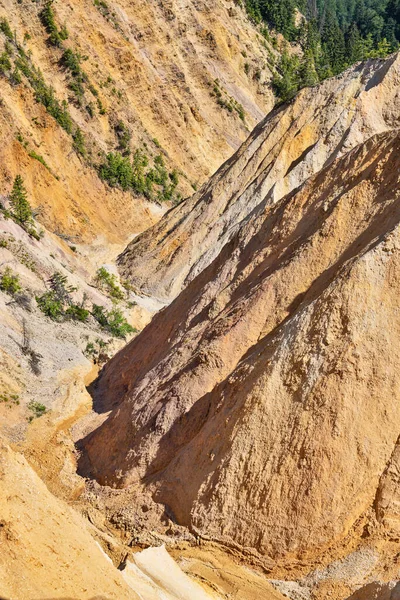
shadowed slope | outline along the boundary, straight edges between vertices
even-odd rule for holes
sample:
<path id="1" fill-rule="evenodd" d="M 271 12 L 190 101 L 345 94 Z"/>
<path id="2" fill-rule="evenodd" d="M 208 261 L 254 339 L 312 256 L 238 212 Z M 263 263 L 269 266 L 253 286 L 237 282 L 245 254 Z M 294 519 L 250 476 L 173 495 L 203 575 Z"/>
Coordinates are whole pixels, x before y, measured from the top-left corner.
<path id="1" fill-rule="evenodd" d="M 396 133 L 376 136 L 321 171 L 296 192 L 247 222 L 210 266 L 130 344 L 105 367 L 97 392 L 119 404 L 104 424 L 84 441 L 85 455 L 80 465 L 103 483 L 122 487 L 140 481 L 151 488 L 157 500 L 170 506 L 178 521 L 216 539 L 231 540 L 273 556 L 315 552 L 341 540 L 374 502 L 376 491 L 398 438 L 399 392 L 396 380 L 400 359 L 398 347 L 399 241 L 400 200 L 399 195 L 400 141 Z"/>

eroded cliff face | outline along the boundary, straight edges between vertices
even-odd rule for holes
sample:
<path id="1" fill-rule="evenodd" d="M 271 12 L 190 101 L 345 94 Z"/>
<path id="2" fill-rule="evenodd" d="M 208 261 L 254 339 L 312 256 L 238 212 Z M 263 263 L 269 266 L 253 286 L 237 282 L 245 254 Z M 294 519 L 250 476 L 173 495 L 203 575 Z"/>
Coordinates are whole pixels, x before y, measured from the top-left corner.
<path id="1" fill-rule="evenodd" d="M 150 158 L 161 152 L 168 167 L 180 170 L 180 192 L 186 197 L 225 161 L 246 138 L 248 133 L 273 105 L 273 97 L 268 83 L 271 76 L 270 63 L 277 53 L 248 20 L 244 10 L 225 0 L 149 2 L 129 1 L 94 3 L 90 0 L 57 2 L 52 5 L 56 26 L 60 29 L 65 23 L 69 35 L 60 48 L 51 44 L 40 15 L 45 3 L 19 3 L 12 0 L 1 0 L 0 18 L 6 18 L 18 44 L 28 57 L 32 68 L 40 69 L 47 86 L 52 85 L 59 103 L 65 100 L 74 125 L 79 126 L 86 139 L 88 156 L 84 159 L 74 150 L 74 141 L 36 99 L 34 92 L 24 72 L 19 70 L 20 82 L 10 75 L 21 53 L 0 31 L 0 52 L 7 51 L 13 68 L 0 78 L 1 105 L 0 110 L 0 183 L 4 194 L 9 193 L 13 177 L 19 172 L 24 176 L 32 205 L 40 209 L 42 222 L 50 229 L 86 242 L 102 236 L 108 243 L 126 241 L 158 220 L 162 211 L 155 205 L 118 189 L 112 190 L 98 178 L 96 167 L 100 161 L 99 154 L 117 150 L 119 145 L 118 128 L 121 121 L 132 137 L 130 148 L 143 148 Z M 80 90 L 62 58 L 65 48 L 81 57 L 81 67 L 87 78 Z M 242 113 L 234 108 L 229 112 L 227 106 L 244 108 Z M 47 166 L 36 159 L 33 153 L 40 156 Z M 219 97 L 215 94 L 216 79 Z"/>
<path id="2" fill-rule="evenodd" d="M 46 293 L 49 278 L 58 270 L 74 288 L 74 301 L 91 309 L 98 303 L 111 310 L 115 296 L 101 286 L 94 273 L 131 236 L 151 226 L 166 209 L 101 182 L 96 169 L 106 152 L 118 150 L 120 121 L 131 131 L 130 149 L 145 148 L 150 158 L 161 152 L 169 169 L 182 169 L 180 189 L 186 195 L 229 157 L 272 105 L 268 62 L 276 53 L 247 20 L 242 9 L 231 1 L 99 2 L 69 0 L 53 4 L 58 28 L 65 23 L 70 33 L 62 48 L 53 46 L 39 15 L 44 4 L 0 0 L 0 19 L 5 14 L 15 35 L 0 34 L 0 54 L 4 47 L 14 65 L 17 56 L 27 56 L 60 101 L 65 99 L 72 121 L 85 134 L 88 156 L 79 158 L 73 136 L 63 130 L 35 98 L 23 72 L 19 84 L 11 74 L 0 78 L 0 180 L 3 202 L 17 173 L 23 174 L 31 203 L 45 227 L 43 239 L 33 239 L 15 222 L 1 215 L 1 257 L 19 279 L 25 300 L 0 293 L 0 413 L 2 420 L 0 447 L 0 596 L 22 598 L 60 595 L 86 599 L 102 593 L 112 598 L 275 598 L 283 597 L 342 600 L 361 587 L 357 597 L 389 598 L 396 591 L 397 565 L 392 559 L 400 537 L 399 494 L 399 314 L 399 57 L 366 63 L 312 90 L 303 90 L 292 103 L 275 109 L 197 195 L 172 211 L 120 257 L 123 314 L 139 329 L 148 321 L 148 311 L 177 298 L 105 366 L 95 390 L 93 413 L 87 388 L 95 369 L 122 345 L 90 315 L 86 322 L 54 321 L 43 314 L 34 298 Z M 83 98 L 78 102 L 62 53 L 66 48 L 78 53 L 87 77 Z M 273 584 L 236 561 L 244 558 L 275 573 Z M 141 548 L 165 543 L 191 579 L 184 576 L 163 550 L 139 552 Z M 129 279 L 138 290 L 156 297 L 138 297 L 123 279 Z M 375 540 L 370 547 L 358 549 L 360 539 Z M 381 546 L 388 543 L 390 552 L 381 560 Z M 78 475 L 74 441 L 81 452 Z"/>
<path id="3" fill-rule="evenodd" d="M 232 158 L 224 164 L 205 186 L 188 201 L 166 214 L 162 220 L 132 242 L 119 258 L 120 272 L 139 290 L 151 294 L 168 304 L 199 273 L 213 262 L 223 247 L 247 221 L 298 187 L 312 175 L 374 134 L 390 130 L 399 126 L 400 57 L 396 55 L 384 61 L 375 60 L 354 67 L 339 77 L 324 82 L 319 87 L 301 90 L 293 102 L 276 109 L 269 114 Z"/>
<path id="4" fill-rule="evenodd" d="M 286 558 L 314 556 L 361 532 L 366 523 L 387 522 L 397 532 L 398 523 L 389 506 L 397 503 L 393 483 L 397 471 L 387 466 L 397 458 L 396 444 L 399 433 L 399 276 L 399 179 L 400 141 L 397 131 L 374 136 L 325 168 L 279 202 L 265 206 L 263 214 L 249 218 L 215 260 L 142 333 L 107 365 L 99 382 L 98 393 L 113 411 L 107 421 L 86 440 L 83 467 L 102 483 L 119 487 L 143 482 L 157 501 L 168 505 L 178 522 L 214 539 L 255 549 L 265 556 Z"/>

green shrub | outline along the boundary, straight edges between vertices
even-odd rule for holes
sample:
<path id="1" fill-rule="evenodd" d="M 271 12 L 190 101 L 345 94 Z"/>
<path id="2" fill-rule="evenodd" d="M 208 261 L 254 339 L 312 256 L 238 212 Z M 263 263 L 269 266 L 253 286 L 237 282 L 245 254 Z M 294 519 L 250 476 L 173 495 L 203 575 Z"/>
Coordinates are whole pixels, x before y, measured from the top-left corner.
<path id="1" fill-rule="evenodd" d="M 103 306 L 93 305 L 92 312 L 93 316 L 104 329 L 110 332 L 114 337 L 125 338 L 128 334 L 136 331 L 126 320 L 122 313 L 119 309 L 115 308 L 108 312 Z"/>
<path id="2" fill-rule="evenodd" d="M 150 200 L 166 201 L 173 200 L 176 188 L 178 184 L 178 175 L 177 171 L 173 171 L 169 174 L 166 168 L 162 155 L 158 155 L 154 157 L 154 167 L 146 170 L 149 164 L 148 156 L 140 149 L 136 149 L 132 156 L 132 163 L 127 156 L 123 156 L 120 152 L 110 153 L 106 156 L 106 161 L 100 166 L 99 171 L 100 177 L 105 180 L 112 186 L 119 186 L 125 191 L 130 189 L 139 194 L 143 194 Z"/>
<path id="3" fill-rule="evenodd" d="M 94 104 L 91 102 L 86 105 L 86 110 L 91 118 L 93 118 L 95 113 L 94 112 Z"/>
<path id="4" fill-rule="evenodd" d="M 104 16 L 108 15 L 109 13 L 109 7 L 106 1 L 104 0 L 94 0 L 94 6 L 96 6 Z"/>
<path id="5" fill-rule="evenodd" d="M 81 306 L 73 304 L 67 309 L 65 313 L 66 315 L 74 320 L 77 320 L 82 322 L 86 322 L 90 313 L 89 312 L 89 311 L 85 309 Z"/>
<path id="6" fill-rule="evenodd" d="M 290 56 L 287 50 L 285 49 L 281 56 L 279 63 L 277 66 L 278 72 L 272 77 L 272 87 L 275 94 L 280 101 L 285 102 L 290 100 L 295 96 L 301 85 L 300 66 L 300 61 L 296 55 Z"/>
<path id="7" fill-rule="evenodd" d="M 69 33 L 65 24 L 61 27 L 59 34 L 62 40 L 64 40 L 68 39 L 69 35 Z"/>
<path id="8" fill-rule="evenodd" d="M 68 105 L 65 100 L 61 102 L 56 98 L 54 88 L 46 84 L 44 80 L 43 75 L 40 70 L 33 66 L 23 49 L 19 46 L 18 50 L 20 55 L 16 62 L 16 66 L 27 78 L 35 93 L 35 99 L 45 107 L 47 111 L 60 125 L 67 133 L 72 134 L 73 123 L 68 111 Z"/>
<path id="9" fill-rule="evenodd" d="M 95 356 L 96 350 L 95 346 L 93 342 L 88 342 L 84 351 L 85 356 L 90 357 L 91 357 Z"/>
<path id="10" fill-rule="evenodd" d="M 124 121 L 119 121 L 114 128 L 118 141 L 118 150 L 124 154 L 130 154 L 130 144 L 132 135 L 129 129 L 123 122 Z"/>
<path id="11" fill-rule="evenodd" d="M 106 288 L 109 294 L 114 298 L 120 300 L 124 299 L 124 294 L 120 287 L 118 286 L 116 276 L 110 273 L 102 266 L 97 272 L 96 277 L 97 281 L 101 286 Z"/>
<path id="12" fill-rule="evenodd" d="M 5 47 L 5 51 L 9 57 L 12 57 L 14 54 L 14 47 L 12 43 L 8 40 L 6 40 Z"/>
<path id="13" fill-rule="evenodd" d="M 39 231 L 38 231 L 32 227 L 31 227 L 27 229 L 28 234 L 38 241 L 39 241 L 43 238 L 45 234 L 43 229 L 39 229 Z"/>
<path id="14" fill-rule="evenodd" d="M 29 418 L 29 422 L 31 422 L 36 418 L 38 418 L 42 416 L 46 413 L 47 413 L 47 408 L 42 404 L 38 402 L 32 401 L 30 401 L 28 405 L 28 409 L 33 413 Z"/>
<path id="15" fill-rule="evenodd" d="M 36 297 L 36 301 L 41 311 L 47 316 L 54 320 L 60 320 L 64 313 L 63 305 L 61 301 L 57 299 L 56 294 L 52 291 L 47 291 L 41 297 Z"/>
<path id="16" fill-rule="evenodd" d="M 60 47 L 62 45 L 62 41 L 68 38 L 69 34 L 65 25 L 59 30 L 56 23 L 55 18 L 54 12 L 52 8 L 53 0 L 47 0 L 43 9 L 40 14 L 40 17 L 42 22 L 50 36 L 49 39 L 52 45 Z"/>
<path id="17" fill-rule="evenodd" d="M 35 152 L 34 150 L 33 150 L 28 153 L 31 158 L 33 158 L 38 161 L 49 170 L 50 170 L 50 168 L 43 157 Z"/>
<path id="18" fill-rule="evenodd" d="M 70 49 L 66 49 L 62 55 L 61 62 L 65 68 L 69 70 L 74 77 L 79 77 L 77 76 L 83 77 L 83 73 L 80 65 L 82 58 L 80 54 L 75 52 Z"/>
<path id="19" fill-rule="evenodd" d="M 12 67 L 11 62 L 8 56 L 8 54 L 4 51 L 0 56 L 0 74 L 5 74 L 9 71 L 10 71 Z"/>
<path id="20" fill-rule="evenodd" d="M 5 392 L 1 394 L 0 395 L 0 403 L 5 403 L 10 408 L 14 405 L 18 405 L 20 404 L 19 395 L 15 394 L 10 394 L 9 392 Z"/>
<path id="21" fill-rule="evenodd" d="M 0 30 L 9 40 L 13 40 L 13 33 L 9 24 L 6 18 L 1 18 L 0 21 Z"/>
<path id="22" fill-rule="evenodd" d="M 99 170 L 100 177 L 108 182 L 112 186 L 119 186 L 125 191 L 132 187 L 133 181 L 133 172 L 132 167 L 128 158 L 123 156 L 118 152 L 116 153 L 109 153 L 106 157 L 106 162 L 102 164 Z"/>
<path id="23" fill-rule="evenodd" d="M 85 356 L 89 358 L 96 364 L 102 364 L 107 361 L 108 357 L 106 353 L 106 350 L 110 343 L 105 341 L 98 337 L 94 342 L 88 342 L 84 351 Z"/>
<path id="24" fill-rule="evenodd" d="M 71 294 L 77 290 L 77 288 L 68 284 L 67 276 L 61 274 L 60 272 L 56 271 L 49 280 L 49 284 L 52 291 L 55 295 L 57 300 L 58 300 L 63 304 L 71 305 L 72 303 Z"/>
<path id="25" fill-rule="evenodd" d="M 73 135 L 73 146 L 76 152 L 83 157 L 85 157 L 87 153 L 86 151 L 85 140 L 84 136 L 80 128 L 78 126 Z"/>
<path id="26" fill-rule="evenodd" d="M 84 306 L 86 299 L 85 295 L 80 306 L 72 302 L 71 294 L 78 289 L 68 284 L 67 277 L 63 275 L 59 272 L 55 272 L 49 280 L 50 290 L 46 292 L 42 295 L 36 298 L 37 303 L 41 311 L 47 316 L 54 320 L 59 321 L 65 318 L 83 322 L 86 322 L 90 313 Z"/>
<path id="27" fill-rule="evenodd" d="M 74 80 L 68 83 L 68 89 L 69 89 L 73 92 L 76 97 L 78 101 L 78 104 L 81 105 L 82 100 L 84 96 L 84 88 L 81 82 L 82 81 Z"/>
<path id="28" fill-rule="evenodd" d="M 19 276 L 13 273 L 8 266 L 3 273 L 0 278 L 0 289 L 5 292 L 11 295 L 15 295 L 22 289 L 19 280 Z"/>
<path id="29" fill-rule="evenodd" d="M 94 96 L 97 98 L 99 94 L 98 90 L 91 84 L 89 84 L 89 90 L 93 95 Z"/>
<path id="30" fill-rule="evenodd" d="M 22 83 L 22 79 L 20 71 L 17 67 L 15 67 L 12 72 L 10 76 L 10 80 L 11 84 L 15 86 L 20 84 Z"/>
<path id="31" fill-rule="evenodd" d="M 221 89 L 219 80 L 215 79 L 213 86 L 213 90 L 211 93 L 212 96 L 216 97 L 216 101 L 218 105 L 225 109 L 230 113 L 238 112 L 237 113 L 242 121 L 245 121 L 245 114 L 243 106 L 239 103 L 232 97 L 227 94 L 226 90 Z M 248 70 L 250 67 L 248 64 Z"/>
<path id="32" fill-rule="evenodd" d="M 106 114 L 106 110 L 100 99 L 101 98 L 97 98 L 97 105 L 99 110 L 99 114 L 101 115 L 105 115 Z"/>

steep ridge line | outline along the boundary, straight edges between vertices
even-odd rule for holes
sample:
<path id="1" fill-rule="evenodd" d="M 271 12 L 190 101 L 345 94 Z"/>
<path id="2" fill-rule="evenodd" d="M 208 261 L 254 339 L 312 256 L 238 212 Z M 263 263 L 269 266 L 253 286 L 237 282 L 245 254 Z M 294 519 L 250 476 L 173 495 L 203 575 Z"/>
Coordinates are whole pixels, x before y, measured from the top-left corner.
<path id="1" fill-rule="evenodd" d="M 136 238 L 118 258 L 120 272 L 140 291 L 152 294 L 163 301 L 170 302 L 195 277 L 212 262 L 246 220 L 249 214 L 263 213 L 266 204 L 276 202 L 301 185 L 309 177 L 373 135 L 399 127 L 398 105 L 400 84 L 400 57 L 398 53 L 385 61 L 373 60 L 357 65 L 340 76 L 324 82 L 319 87 L 302 90 L 292 102 L 274 110 L 258 125 L 249 138 L 230 160 L 226 162 L 200 191 L 182 205 L 172 210 L 158 223 Z"/>

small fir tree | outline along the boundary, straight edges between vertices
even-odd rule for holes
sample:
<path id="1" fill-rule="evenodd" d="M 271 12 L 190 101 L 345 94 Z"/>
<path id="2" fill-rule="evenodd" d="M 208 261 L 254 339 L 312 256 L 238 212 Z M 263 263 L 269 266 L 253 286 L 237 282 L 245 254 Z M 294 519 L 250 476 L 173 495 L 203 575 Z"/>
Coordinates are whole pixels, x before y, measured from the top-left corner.
<path id="1" fill-rule="evenodd" d="M 11 212 L 12 216 L 16 221 L 25 226 L 32 224 L 33 220 L 31 207 L 27 199 L 27 194 L 22 177 L 18 174 L 15 179 L 10 197 Z"/>
<path id="2" fill-rule="evenodd" d="M 314 58 L 312 52 L 308 50 L 304 52 L 300 65 L 299 73 L 300 79 L 300 83 L 301 87 L 311 87 L 316 85 L 319 81 L 317 72 L 315 66 Z"/>

